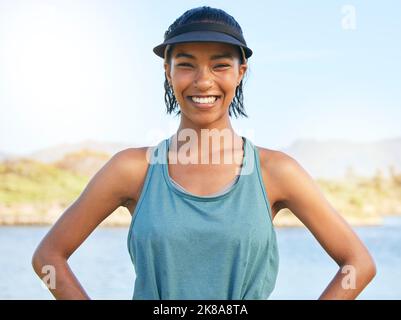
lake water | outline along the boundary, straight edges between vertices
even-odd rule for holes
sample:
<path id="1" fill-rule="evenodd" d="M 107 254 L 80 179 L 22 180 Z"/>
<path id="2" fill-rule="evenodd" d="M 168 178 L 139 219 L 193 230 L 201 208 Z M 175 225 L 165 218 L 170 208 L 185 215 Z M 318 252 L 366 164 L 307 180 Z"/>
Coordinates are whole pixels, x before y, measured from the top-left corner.
<path id="1" fill-rule="evenodd" d="M 70 266 L 92 299 L 131 299 L 133 291 L 135 276 L 134 269 L 129 256 L 126 243 L 128 228 L 97 228 L 69 260 Z M 270 298 L 275 299 L 316 299 L 328 284 L 338 269 L 335 263 L 320 246 L 306 228 L 277 228 L 280 256 L 280 267 L 276 287 Z M 53 299 L 52 295 L 43 286 L 31 267 L 31 257 L 34 249 L 50 227 L 0 227 L 0 299 Z M 384 225 L 377 227 L 358 227 L 354 229 L 368 247 L 377 264 L 377 274 L 375 278 L 361 294 L 358 299 L 401 299 L 401 217 L 386 218 Z"/>

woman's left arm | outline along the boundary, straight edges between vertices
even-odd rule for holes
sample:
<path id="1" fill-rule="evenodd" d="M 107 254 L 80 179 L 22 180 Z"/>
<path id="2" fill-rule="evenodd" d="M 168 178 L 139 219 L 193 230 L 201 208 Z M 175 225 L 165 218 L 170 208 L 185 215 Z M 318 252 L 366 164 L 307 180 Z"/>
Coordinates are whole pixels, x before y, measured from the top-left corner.
<path id="1" fill-rule="evenodd" d="M 312 233 L 317 240 L 331 257 L 334 259 L 339 266 L 339 270 L 319 298 L 320 299 L 355 299 L 373 278 L 376 273 L 376 267 L 373 259 L 365 246 L 343 217 L 336 211 L 326 199 L 317 185 L 311 177 L 301 166 L 297 161 L 283 152 L 279 152 L 280 164 L 279 176 L 280 186 L 284 207 L 290 209 L 294 214 Z"/>

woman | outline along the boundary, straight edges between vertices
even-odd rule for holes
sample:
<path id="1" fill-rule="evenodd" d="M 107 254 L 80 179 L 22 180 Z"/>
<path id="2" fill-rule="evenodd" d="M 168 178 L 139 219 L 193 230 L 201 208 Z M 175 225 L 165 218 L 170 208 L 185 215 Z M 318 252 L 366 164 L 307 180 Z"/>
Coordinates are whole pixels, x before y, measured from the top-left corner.
<path id="1" fill-rule="evenodd" d="M 241 28 L 234 18 L 221 10 L 208 7 L 201 7 L 187 11 L 168 28 L 163 43 L 154 48 L 154 53 L 164 59 L 167 113 L 178 111 L 182 119 L 176 133 L 154 147 L 132 148 L 116 153 L 93 178 L 80 196 L 63 214 L 39 245 L 33 257 L 33 266 L 39 277 L 43 266 L 52 264 L 57 272 L 56 285 L 49 289 L 57 299 L 90 299 L 68 266 L 67 260 L 96 227 L 119 206 L 126 206 L 133 216 L 128 236 L 128 247 L 136 272 L 134 299 L 267 299 L 272 291 L 276 281 L 279 259 L 275 232 L 272 221 L 281 209 L 288 208 L 303 222 L 339 266 L 339 270 L 321 295 L 319 299 L 354 299 L 376 274 L 375 265 L 367 249 L 345 221 L 326 200 L 312 179 L 294 159 L 284 153 L 256 146 L 247 138 L 236 134 L 231 126 L 230 117 L 232 113 L 246 116 L 243 104 L 242 85 L 247 68 L 247 60 L 253 53 L 244 40 Z"/>

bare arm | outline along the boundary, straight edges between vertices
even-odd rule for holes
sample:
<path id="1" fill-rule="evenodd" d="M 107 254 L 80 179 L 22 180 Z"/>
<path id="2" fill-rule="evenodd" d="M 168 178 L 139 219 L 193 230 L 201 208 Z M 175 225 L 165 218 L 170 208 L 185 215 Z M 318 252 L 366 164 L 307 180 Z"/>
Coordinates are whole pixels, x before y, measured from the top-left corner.
<path id="1" fill-rule="evenodd" d="M 283 200 L 284 206 L 292 211 L 304 224 L 312 233 L 325 250 L 336 262 L 340 268 L 319 299 L 355 299 L 373 278 L 376 273 L 376 267 L 372 258 L 367 249 L 345 220 L 337 212 L 326 199 L 314 181 L 302 167 L 294 159 L 282 152 L 278 152 L 278 157 L 281 163 L 280 168 L 276 174 Z"/>
<path id="2" fill-rule="evenodd" d="M 56 270 L 54 288 L 47 283 L 49 289 L 56 299 L 90 299 L 68 265 L 67 260 L 72 254 L 102 221 L 109 216 L 112 212 L 131 198 L 137 188 L 135 176 L 140 165 L 139 161 L 144 161 L 144 148 L 130 148 L 115 154 L 93 177 L 79 197 L 62 215 L 45 236 L 37 248 L 32 258 L 32 266 L 39 277 L 44 278 L 43 267 L 50 266 Z"/>

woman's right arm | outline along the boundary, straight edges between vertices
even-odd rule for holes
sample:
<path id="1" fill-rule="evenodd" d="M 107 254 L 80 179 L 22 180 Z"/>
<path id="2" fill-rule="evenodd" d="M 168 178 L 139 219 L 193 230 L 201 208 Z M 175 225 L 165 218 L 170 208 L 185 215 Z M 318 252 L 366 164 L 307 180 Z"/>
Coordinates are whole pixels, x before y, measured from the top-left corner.
<path id="1" fill-rule="evenodd" d="M 128 201 L 136 202 L 140 187 L 138 182 L 144 174 L 143 170 L 146 159 L 146 147 L 126 149 L 115 154 L 92 178 L 81 194 L 65 211 L 42 240 L 35 251 L 32 258 L 32 265 L 37 275 L 46 283 L 50 291 L 56 299 L 90 299 L 70 268 L 67 261 L 72 254 L 102 221 L 106 218 L 116 209 Z M 52 286 L 50 272 L 55 269 L 55 281 Z"/>

